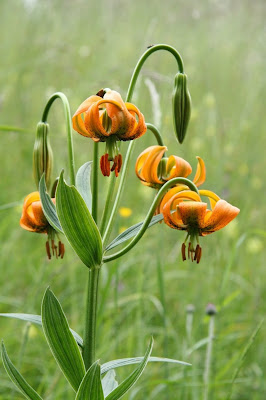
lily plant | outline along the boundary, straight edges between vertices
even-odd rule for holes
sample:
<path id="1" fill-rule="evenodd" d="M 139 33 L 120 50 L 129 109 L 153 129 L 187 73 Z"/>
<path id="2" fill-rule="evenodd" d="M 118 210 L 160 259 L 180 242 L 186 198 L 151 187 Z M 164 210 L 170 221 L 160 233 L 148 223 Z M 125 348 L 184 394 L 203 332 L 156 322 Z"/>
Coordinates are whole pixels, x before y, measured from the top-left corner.
<path id="1" fill-rule="evenodd" d="M 158 129 L 152 124 L 145 122 L 144 114 L 131 101 L 138 76 L 144 63 L 150 55 L 158 51 L 167 51 L 176 58 L 178 70 L 174 80 L 172 110 L 174 131 L 179 143 L 183 142 L 187 131 L 191 109 L 191 101 L 182 59 L 177 50 L 167 44 L 159 44 L 148 48 L 138 61 L 132 76 L 125 101 L 118 92 L 107 88 L 100 90 L 83 101 L 71 119 L 69 103 L 65 95 L 59 91 L 51 96 L 44 109 L 41 120 L 38 124 L 34 147 L 33 168 L 37 189 L 25 198 L 20 224 L 25 230 L 48 235 L 45 244 L 47 256 L 62 259 L 65 253 L 64 236 L 88 272 L 85 322 L 83 337 L 70 328 L 60 302 L 49 287 L 44 294 L 40 315 L 24 314 L 1 314 L 1 316 L 15 318 L 41 325 L 52 354 L 66 379 L 73 389 L 73 400 L 118 400 L 137 382 L 148 362 L 166 362 L 189 366 L 187 362 L 151 356 L 153 341 L 152 337 L 144 356 L 109 361 L 102 364 L 97 359 L 96 326 L 99 276 L 103 265 L 124 256 L 140 241 L 148 228 L 164 220 L 170 227 L 188 233 L 182 248 L 182 258 L 186 259 L 186 244 L 188 240 L 188 258 L 200 262 L 202 250 L 198 239 L 225 227 L 240 211 L 208 190 L 197 190 L 205 182 L 206 170 L 204 161 L 199 157 L 196 173 L 192 180 L 187 177 L 193 172 L 189 162 L 178 156 L 173 155 L 166 157 L 167 148 Z M 141 138 L 148 130 L 153 134 L 158 145 L 152 145 L 141 153 L 136 162 L 136 174 L 142 184 L 156 190 L 155 195 L 144 221 L 132 226 L 111 241 L 109 240 L 123 189 L 127 182 L 127 173 L 135 139 Z M 70 183 L 65 182 L 63 170 L 50 189 L 53 157 L 49 139 L 49 125 L 47 121 L 50 109 L 56 99 L 61 99 L 64 108 L 67 133 Z M 2 357 L 5 368 L 10 378 L 25 397 L 31 400 L 43 399 L 23 377 L 11 361 L 2 342 Z M 80 134 L 88 138 L 89 144 L 93 143 L 93 160 L 85 163 L 75 172 L 72 127 Z M 100 170 L 108 183 L 106 202 L 100 220 L 98 206 L 98 176 Z M 115 368 L 137 363 L 136 369 L 119 384 L 116 379 Z M 120 147 L 122 141 L 129 141 L 126 156 L 122 161 Z M 207 196 L 210 200 L 211 211 L 206 203 L 202 202 L 201 196 Z M 100 142 L 105 142 L 105 148 L 99 157 Z M 113 251 L 119 245 L 121 250 Z"/>

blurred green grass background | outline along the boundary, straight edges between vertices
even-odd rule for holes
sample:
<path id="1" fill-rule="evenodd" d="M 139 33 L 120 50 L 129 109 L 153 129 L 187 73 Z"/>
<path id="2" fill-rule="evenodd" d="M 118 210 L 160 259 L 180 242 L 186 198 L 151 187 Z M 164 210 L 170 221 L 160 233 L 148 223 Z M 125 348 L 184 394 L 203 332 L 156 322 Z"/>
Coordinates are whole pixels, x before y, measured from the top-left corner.
<path id="1" fill-rule="evenodd" d="M 197 154 L 205 160 L 207 168 L 206 188 L 212 190 L 242 210 L 238 218 L 222 231 L 201 240 L 204 254 L 199 265 L 181 261 L 180 252 L 183 234 L 159 224 L 148 231 L 141 242 L 126 257 L 103 268 L 100 293 L 100 315 L 97 356 L 104 362 L 112 359 L 143 354 L 151 333 L 155 339 L 154 355 L 180 359 L 193 363 L 191 368 L 150 364 L 138 384 L 124 399 L 168 399 L 203 400 L 203 380 L 206 345 L 200 341 L 208 336 L 208 320 L 205 315 L 205 307 L 210 302 L 217 306 L 214 348 L 209 399 L 224 400 L 230 391 L 230 383 L 246 343 L 265 313 L 265 188 L 265 73 L 265 23 L 266 9 L 264 1 L 171 0 L 150 2 L 113 0 L 86 1 L 54 0 L 1 0 L 0 5 L 1 58 L 0 81 L 0 124 L 24 128 L 23 132 L 1 131 L 0 252 L 0 312 L 17 312 L 40 313 L 40 303 L 45 289 L 49 284 L 60 300 L 74 330 L 82 333 L 86 271 L 68 245 L 64 261 L 46 260 L 43 236 L 25 232 L 19 226 L 22 199 L 35 188 L 32 176 L 32 151 L 36 126 L 48 97 L 55 91 L 62 91 L 69 97 L 72 114 L 85 98 L 104 87 L 119 90 L 124 98 L 134 65 L 149 44 L 167 43 L 177 48 L 183 57 L 193 103 L 193 113 L 185 143 L 179 147 L 173 135 L 171 111 L 171 96 L 176 65 L 170 55 L 162 52 L 152 56 L 144 66 L 133 100 L 145 115 L 147 122 L 158 122 L 170 154 L 177 154 L 187 159 L 195 170 Z M 73 399 L 73 394 L 55 364 L 40 329 L 17 321 L 0 319 L 0 332 L 12 360 L 44 399 Z M 247 355 L 234 385 L 232 400 L 265 400 L 265 328 L 263 326 Z M 135 176 L 133 163 L 121 204 L 134 210 L 129 218 L 118 217 L 113 236 L 122 229 L 142 220 L 155 192 L 141 185 Z M 67 169 L 66 135 L 62 109 L 59 101 L 50 113 L 51 139 L 56 157 L 55 176 L 63 168 Z M 75 156 L 77 168 L 92 157 L 92 142 L 74 133 Z M 14 389 L 0 363 L 0 400 L 22 399 Z M 148 134 L 136 142 L 134 158 L 146 147 L 154 143 L 152 136 Z M 195 304 L 192 333 L 188 338 L 186 306 Z M 159 95 L 159 108 L 154 108 L 149 88 L 151 81 Z M 107 179 L 100 178 L 100 198 L 103 205 Z M 125 376 L 125 371 L 117 370 L 119 380 Z M 158 109 L 163 115 L 158 120 Z"/>

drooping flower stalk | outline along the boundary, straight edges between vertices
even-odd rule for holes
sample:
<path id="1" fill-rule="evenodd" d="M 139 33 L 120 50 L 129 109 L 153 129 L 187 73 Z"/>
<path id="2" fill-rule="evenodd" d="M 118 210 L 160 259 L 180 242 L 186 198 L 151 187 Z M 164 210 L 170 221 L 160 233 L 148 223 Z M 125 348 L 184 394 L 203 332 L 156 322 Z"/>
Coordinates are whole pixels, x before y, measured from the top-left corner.
<path id="1" fill-rule="evenodd" d="M 72 129 L 71 116 L 69 103 L 67 98 L 64 94 L 60 92 L 55 92 L 49 99 L 44 109 L 41 122 L 47 122 L 49 112 L 51 107 L 55 100 L 59 98 L 62 102 L 63 105 L 66 124 L 67 133 L 68 149 L 69 169 L 70 181 L 72 185 L 75 185 L 75 169 L 74 152 L 73 148 Z"/>

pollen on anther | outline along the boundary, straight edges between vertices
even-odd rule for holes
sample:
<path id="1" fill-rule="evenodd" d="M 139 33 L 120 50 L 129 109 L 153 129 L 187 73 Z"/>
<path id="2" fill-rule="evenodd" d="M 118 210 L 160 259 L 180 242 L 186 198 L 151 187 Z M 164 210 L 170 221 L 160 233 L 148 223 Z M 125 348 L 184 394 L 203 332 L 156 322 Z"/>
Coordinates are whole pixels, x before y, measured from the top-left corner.
<path id="1" fill-rule="evenodd" d="M 200 247 L 198 243 L 195 250 L 194 260 L 197 260 L 198 256 L 200 249 L 199 251 Z"/>
<path id="2" fill-rule="evenodd" d="M 65 251 L 65 249 L 64 245 L 60 240 L 58 245 L 59 247 L 59 252 L 58 256 L 62 257 L 60 258 L 63 259 Z"/>
<path id="3" fill-rule="evenodd" d="M 182 260 L 185 261 L 186 260 L 186 256 L 185 252 L 186 250 L 186 246 L 184 242 L 181 247 Z"/>
<path id="4" fill-rule="evenodd" d="M 202 253 L 202 249 L 200 246 L 198 251 L 197 258 L 197 265 L 199 263 L 201 258 Z"/>
<path id="5" fill-rule="evenodd" d="M 51 258 L 51 254 L 49 241 L 46 241 L 46 251 L 49 261 Z"/>
<path id="6" fill-rule="evenodd" d="M 110 176 L 110 161 L 108 159 L 108 153 L 107 153 L 103 155 L 100 160 L 100 168 L 103 175 L 104 176 Z"/>

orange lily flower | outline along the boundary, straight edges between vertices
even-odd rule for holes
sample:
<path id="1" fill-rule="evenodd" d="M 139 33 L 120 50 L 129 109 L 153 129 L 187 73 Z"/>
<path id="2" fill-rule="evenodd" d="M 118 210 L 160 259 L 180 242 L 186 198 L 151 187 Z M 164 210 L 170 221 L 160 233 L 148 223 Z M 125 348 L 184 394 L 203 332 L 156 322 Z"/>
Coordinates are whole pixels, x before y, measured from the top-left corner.
<path id="1" fill-rule="evenodd" d="M 240 211 L 238 208 L 233 206 L 224 200 L 220 199 L 215 193 L 207 190 L 200 190 L 198 194 L 189 190 L 184 190 L 172 196 L 166 203 L 163 208 L 163 214 L 165 223 L 172 228 L 187 231 L 187 237 L 181 248 L 183 261 L 186 260 L 186 242 L 189 237 L 188 256 L 192 261 L 196 260 L 198 264 L 201 258 L 202 250 L 199 244 L 199 236 L 205 236 L 221 229 L 231 222 L 236 217 Z M 211 210 L 207 210 L 207 203 L 201 201 L 200 195 L 209 197 Z"/>
<path id="2" fill-rule="evenodd" d="M 122 157 L 117 146 L 117 141 L 126 141 L 135 139 L 143 135 L 147 129 L 143 115 L 136 106 L 130 103 L 124 103 L 119 93 L 109 89 L 99 91 L 96 96 L 91 96 L 84 101 L 79 107 L 72 118 L 73 128 L 82 135 L 90 138 L 96 142 L 106 142 L 106 153 L 101 157 L 100 164 L 101 170 L 104 176 L 109 176 L 111 171 L 115 171 L 115 175 L 118 176 L 122 163 Z M 110 161 L 114 161 L 112 167 L 110 167 Z"/>
<path id="3" fill-rule="evenodd" d="M 51 259 L 50 241 L 51 242 L 52 254 L 63 258 L 65 250 L 64 245 L 60 240 L 57 247 L 54 242 L 55 230 L 51 227 L 46 218 L 43 212 L 42 206 L 40 198 L 39 192 L 36 191 L 31 193 L 25 198 L 23 206 L 22 215 L 20 221 L 20 226 L 24 229 L 32 232 L 41 233 L 48 233 L 48 239 L 46 243 L 46 251 L 49 259 Z M 55 199 L 53 197 L 52 201 L 55 203 Z"/>
<path id="4" fill-rule="evenodd" d="M 183 158 L 172 155 L 168 158 L 164 157 L 164 153 L 167 151 L 167 147 L 157 145 L 155 146 L 150 146 L 141 153 L 137 159 L 135 167 L 135 171 L 138 177 L 144 185 L 155 188 L 159 188 L 166 182 L 175 177 L 186 177 L 192 173 L 192 166 L 185 160 Z M 205 181 L 206 171 L 204 161 L 199 157 L 197 157 L 198 163 L 196 173 L 193 181 L 198 187 Z M 182 186 L 182 190 L 187 189 L 186 185 L 177 185 L 178 188 Z"/>

